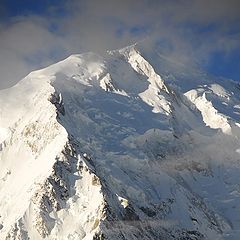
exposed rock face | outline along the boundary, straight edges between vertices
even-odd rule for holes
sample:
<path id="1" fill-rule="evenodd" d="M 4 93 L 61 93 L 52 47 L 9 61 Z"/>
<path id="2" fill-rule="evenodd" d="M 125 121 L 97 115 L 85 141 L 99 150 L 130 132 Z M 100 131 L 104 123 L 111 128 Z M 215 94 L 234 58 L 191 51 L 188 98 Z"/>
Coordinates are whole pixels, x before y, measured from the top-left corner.
<path id="1" fill-rule="evenodd" d="M 61 62 L 39 71 L 33 72 L 11 89 L 0 91 L 0 239 L 35 239 L 64 239 L 92 239 L 96 240 L 111 239 L 190 239 L 194 240 L 211 239 L 238 239 L 240 228 L 239 220 L 240 198 L 240 148 L 239 144 L 240 128 L 240 97 L 239 84 L 228 80 L 212 78 L 198 71 L 181 68 L 152 52 L 147 52 L 140 46 L 132 46 L 121 50 L 107 53 L 102 57 L 92 53 L 72 56 Z"/>

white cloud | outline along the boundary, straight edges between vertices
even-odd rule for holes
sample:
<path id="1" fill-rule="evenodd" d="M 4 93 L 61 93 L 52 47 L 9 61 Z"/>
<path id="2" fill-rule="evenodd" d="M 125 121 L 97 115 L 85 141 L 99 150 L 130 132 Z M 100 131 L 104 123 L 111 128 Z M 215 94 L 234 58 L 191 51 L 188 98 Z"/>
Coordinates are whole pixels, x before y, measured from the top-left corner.
<path id="1" fill-rule="evenodd" d="M 123 47 L 147 36 L 157 40 L 162 39 L 167 42 L 170 48 L 162 47 L 162 52 L 177 60 L 188 64 L 206 62 L 210 53 L 219 50 L 229 53 L 235 49 L 240 48 L 239 43 L 240 38 L 239 33 L 239 16 L 240 2 L 235 0 L 182 0 L 178 1 L 174 0 L 164 1 L 158 0 L 125 0 L 119 1 L 103 0 L 99 1 L 95 0 L 66 1 L 65 9 L 68 13 L 62 15 L 65 17 L 41 16 L 20 16 L 0 25 L 0 88 L 11 86 L 33 69 L 40 68 L 69 55 L 73 53 L 78 53 L 86 51 L 92 51 L 101 52 L 107 49 L 113 49 Z M 138 35 L 131 31 L 134 28 L 139 28 Z M 229 34 L 230 29 L 233 29 L 235 33 Z M 208 26 L 212 27 L 211 31 L 207 31 Z M 199 31 L 199 27 L 202 27 L 202 31 Z"/>

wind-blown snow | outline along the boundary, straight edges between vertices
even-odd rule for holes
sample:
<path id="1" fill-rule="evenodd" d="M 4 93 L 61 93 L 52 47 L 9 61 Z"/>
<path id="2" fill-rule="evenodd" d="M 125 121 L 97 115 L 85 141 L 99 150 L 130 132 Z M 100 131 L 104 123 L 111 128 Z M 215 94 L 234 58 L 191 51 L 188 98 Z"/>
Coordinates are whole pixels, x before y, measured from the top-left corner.
<path id="1" fill-rule="evenodd" d="M 41 70 L 33 72 L 12 88 L 0 92 L 0 239 L 7 239 L 169 239 L 238 239 L 240 230 L 240 187 L 239 143 L 240 129 L 240 88 L 238 84 L 228 80 L 211 78 L 204 73 L 167 63 L 166 59 L 152 52 L 146 52 L 142 46 L 131 46 L 124 49 L 109 52 L 102 56 L 92 53 L 74 55 L 58 63 Z"/>

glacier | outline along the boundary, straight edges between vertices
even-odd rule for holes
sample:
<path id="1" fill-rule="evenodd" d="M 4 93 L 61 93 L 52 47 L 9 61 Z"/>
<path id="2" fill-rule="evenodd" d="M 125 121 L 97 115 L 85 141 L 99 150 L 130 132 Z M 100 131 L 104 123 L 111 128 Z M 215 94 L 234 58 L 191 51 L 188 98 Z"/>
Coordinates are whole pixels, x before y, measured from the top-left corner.
<path id="1" fill-rule="evenodd" d="M 12 240 L 17 239 L 82 240 L 123 239 L 177 239 L 181 240 L 224 239 L 239 239 L 240 227 L 240 84 L 231 80 L 211 76 L 204 72 L 184 66 L 140 44 L 136 44 L 119 50 L 109 51 L 101 55 L 90 53 L 73 55 L 62 61 L 43 69 L 31 73 L 10 89 L 0 90 L 0 239 Z"/>

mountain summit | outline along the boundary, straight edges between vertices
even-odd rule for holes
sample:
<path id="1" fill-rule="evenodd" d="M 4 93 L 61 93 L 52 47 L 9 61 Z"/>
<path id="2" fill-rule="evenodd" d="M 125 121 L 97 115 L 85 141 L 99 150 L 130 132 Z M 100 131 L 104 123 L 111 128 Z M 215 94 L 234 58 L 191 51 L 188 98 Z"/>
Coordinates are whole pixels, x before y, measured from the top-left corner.
<path id="1" fill-rule="evenodd" d="M 120 50 L 110 51 L 102 56 L 92 53 L 71 56 L 60 62 L 38 71 L 32 72 L 12 88 L 0 91 L 0 239 L 38 240 L 43 239 L 55 240 L 104 239 L 160 239 L 167 240 L 239 239 L 240 225 L 240 85 L 234 81 L 212 77 L 200 71 L 183 66 L 141 46 L 135 45 Z"/>

